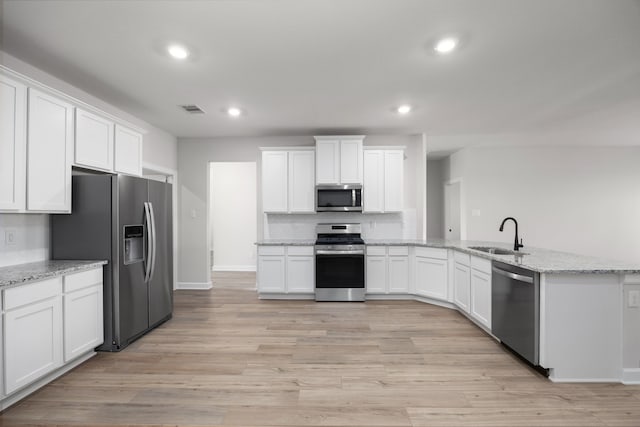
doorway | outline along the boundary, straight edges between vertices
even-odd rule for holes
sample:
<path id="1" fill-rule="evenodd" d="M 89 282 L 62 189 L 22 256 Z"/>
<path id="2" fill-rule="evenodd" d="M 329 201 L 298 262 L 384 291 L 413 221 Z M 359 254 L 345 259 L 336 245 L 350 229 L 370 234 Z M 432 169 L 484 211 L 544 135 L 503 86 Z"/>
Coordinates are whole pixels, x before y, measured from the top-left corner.
<path id="1" fill-rule="evenodd" d="M 209 198 L 210 202 L 209 211 L 209 254 L 211 261 L 212 271 L 218 272 L 241 271 L 256 271 L 257 205 L 256 162 L 211 162 L 209 167 L 210 191 Z"/>
<path id="2" fill-rule="evenodd" d="M 463 217 L 462 212 L 462 179 L 457 179 L 444 183 L 444 214 L 445 218 L 444 225 L 445 226 L 444 233 L 445 239 L 454 240 L 463 240 L 466 238 L 465 234 Z"/>

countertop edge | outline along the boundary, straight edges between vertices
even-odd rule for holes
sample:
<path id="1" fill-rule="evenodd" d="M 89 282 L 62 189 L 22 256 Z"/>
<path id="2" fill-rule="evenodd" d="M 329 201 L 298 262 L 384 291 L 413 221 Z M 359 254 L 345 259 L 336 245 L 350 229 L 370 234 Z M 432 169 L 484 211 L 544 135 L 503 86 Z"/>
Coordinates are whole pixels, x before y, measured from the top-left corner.
<path id="1" fill-rule="evenodd" d="M 47 271 L 29 271 L 37 266 L 43 267 L 48 264 L 55 263 L 55 260 L 14 265 L 0 268 L 0 290 L 7 289 L 24 285 L 43 280 L 83 271 L 94 269 L 108 264 L 107 260 L 60 260 L 60 267 L 51 266 Z M 13 277 L 6 279 L 2 279 L 2 270 L 10 269 L 19 271 L 12 274 Z M 19 272 L 24 270 L 24 274 Z"/>

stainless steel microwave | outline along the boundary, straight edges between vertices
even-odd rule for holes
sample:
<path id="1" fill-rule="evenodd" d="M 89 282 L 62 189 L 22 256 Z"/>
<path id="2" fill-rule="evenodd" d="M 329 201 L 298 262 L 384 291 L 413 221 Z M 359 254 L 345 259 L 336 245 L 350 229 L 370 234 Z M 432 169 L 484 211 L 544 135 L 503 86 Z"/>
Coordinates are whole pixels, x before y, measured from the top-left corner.
<path id="1" fill-rule="evenodd" d="M 362 212 L 362 185 L 356 184 L 351 185 L 322 185 L 316 186 L 316 212 L 345 212 L 349 211 L 358 212 Z"/>

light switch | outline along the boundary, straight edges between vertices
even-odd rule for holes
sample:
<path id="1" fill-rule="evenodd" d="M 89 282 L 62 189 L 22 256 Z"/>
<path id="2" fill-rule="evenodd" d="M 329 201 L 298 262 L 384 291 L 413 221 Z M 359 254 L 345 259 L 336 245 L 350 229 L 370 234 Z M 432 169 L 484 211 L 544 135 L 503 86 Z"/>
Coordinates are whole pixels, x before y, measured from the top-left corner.
<path id="1" fill-rule="evenodd" d="M 17 241 L 17 231 L 14 229 L 6 229 L 5 232 L 5 246 L 12 246 L 16 245 Z"/>
<path id="2" fill-rule="evenodd" d="M 197 213 L 195 209 L 192 209 L 191 212 L 191 218 L 195 219 L 197 217 Z"/>
<path id="3" fill-rule="evenodd" d="M 479 209 L 472 209 L 472 216 L 476 217 L 480 217 L 481 215 L 481 210 Z"/>
<path id="4" fill-rule="evenodd" d="M 628 293 L 628 307 L 631 308 L 640 308 L 640 290 L 630 290 Z"/>

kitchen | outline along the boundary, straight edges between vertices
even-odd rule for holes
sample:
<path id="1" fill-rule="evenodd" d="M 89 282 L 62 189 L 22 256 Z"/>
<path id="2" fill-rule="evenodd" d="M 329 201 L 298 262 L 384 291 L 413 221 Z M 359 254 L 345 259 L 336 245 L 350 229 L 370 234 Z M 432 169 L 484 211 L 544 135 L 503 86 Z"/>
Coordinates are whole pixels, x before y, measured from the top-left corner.
<path id="1" fill-rule="evenodd" d="M 175 298 L 184 295 L 183 306 L 199 311 L 197 290 L 212 287 L 207 226 L 209 204 L 207 178 L 209 162 L 256 162 L 258 178 L 262 176 L 262 152 L 313 150 L 316 136 L 363 136 L 363 152 L 403 150 L 402 213 L 264 213 L 261 180 L 257 186 L 257 239 L 315 239 L 316 223 L 360 222 L 365 243 L 375 239 L 420 240 L 445 237 L 444 186 L 459 183 L 460 239 L 513 245 L 512 223 L 499 232 L 500 221 L 509 216 L 517 218 L 525 252 L 535 247 L 615 260 L 614 264 L 637 266 L 640 256 L 638 188 L 638 128 L 633 117 L 639 103 L 636 54 L 638 2 L 621 2 L 615 7 L 598 2 L 569 3 L 552 14 L 549 6 L 495 4 L 527 30 L 519 35 L 508 19 L 490 13 L 490 8 L 462 2 L 450 7 L 409 1 L 394 5 L 377 1 L 367 18 L 358 15 L 359 1 L 340 7 L 336 2 L 307 3 L 317 20 L 287 1 L 272 9 L 245 2 L 235 6 L 223 1 L 214 6 L 199 3 L 183 8 L 146 7 L 136 1 L 131 8 L 98 2 L 94 11 L 62 2 L 4 2 L 2 66 L 28 79 L 27 83 L 74 99 L 74 105 L 100 112 L 113 122 L 144 132 L 141 168 L 144 175 L 170 175 L 173 182 Z M 173 13 L 184 23 L 215 15 L 219 31 L 239 32 L 238 14 L 243 15 L 246 34 L 260 34 L 252 62 L 223 46 L 216 52 L 183 34 L 195 55 L 185 62 L 172 61 L 161 48 L 137 45 L 145 36 L 128 35 L 134 46 L 125 52 L 114 52 L 108 41 L 88 38 L 84 46 L 73 33 L 76 23 L 59 26 L 73 7 L 85 12 L 92 27 L 106 31 L 104 22 L 126 15 L 159 19 Z M 1 213 L 1 229 L 18 240 L 2 247 L 2 267 L 50 258 L 49 214 Z M 187 316 L 170 321 L 109 360 L 101 353 L 60 380 L 102 369 L 135 369 L 137 357 L 157 345 L 153 358 L 162 358 L 157 337 L 180 335 L 164 329 L 186 323 L 198 332 L 198 324 Z M 283 313 L 320 310 L 331 324 L 332 306 L 302 301 L 252 301 L 247 316 L 267 303 Z M 258 345 L 277 364 L 293 356 L 284 349 L 279 360 L 276 337 L 248 337 L 244 344 L 227 336 L 235 350 Z M 225 92 L 205 78 L 206 85 L 217 88 L 213 100 L 199 95 L 201 89 L 174 82 L 193 79 L 205 68 L 229 83 Z M 459 50 L 450 56 L 435 56 L 426 45 L 446 31 L 464 32 Z M 393 330 L 399 335 L 418 326 L 414 310 L 427 310 L 444 319 L 457 314 L 455 310 L 431 308 L 429 304 L 408 301 L 407 323 Z M 404 422 L 428 423 L 431 405 L 406 397 Z M 390 64 L 404 64 L 408 90 L 384 76 L 392 71 L 379 61 L 375 47 L 387 53 Z M 487 47 L 501 45 L 500 31 L 508 31 L 523 46 L 522 53 Z M 356 83 L 328 63 L 348 59 L 349 70 L 372 79 Z M 290 40 L 285 29 L 269 24 L 285 11 L 300 38 Z M 333 34 L 320 46 L 313 30 L 332 15 Z M 234 71 L 220 59 L 225 57 L 255 71 L 234 80 Z M 122 58 L 118 63 L 139 65 L 105 77 L 110 58 Z M 605 390 L 637 401 L 637 385 Z M 252 98 L 277 86 L 267 110 Z M 177 106 L 197 102 L 206 114 L 188 116 Z M 365 302 L 366 309 L 392 310 L 396 301 Z M 226 117 L 220 110 L 235 103 L 244 109 L 239 118 Z M 574 9 L 580 9 L 583 22 L 571 22 L 571 32 L 561 32 Z M 300 403 L 306 395 L 318 397 L 312 385 L 320 379 L 306 378 L 312 383 L 298 391 Z M 338 396 L 348 396 L 348 375 L 332 388 Z M 391 16 L 400 35 L 376 29 Z M 626 307 L 623 321 L 637 325 L 637 309 Z M 546 34 L 526 24 L 533 16 L 546 24 Z M 391 110 L 404 103 L 414 104 L 414 110 L 403 116 Z M 88 56 L 78 62 L 64 48 L 71 45 Z M 377 365 L 368 347 L 362 345 L 364 364 Z M 627 401 L 616 408 L 633 420 L 633 407 Z M 427 69 L 434 75 L 416 77 L 409 69 Z M 148 78 L 146 97 L 134 90 Z M 607 424 L 601 419 L 586 417 L 582 424 Z M 163 41 L 181 36 L 148 32 Z M 85 45 L 103 43 L 104 56 Z M 285 395 L 265 406 L 290 404 Z M 365 33 L 379 42 L 364 45 L 360 38 Z M 232 423 L 232 416 L 217 422 L 212 411 L 210 424 Z M 437 10 L 451 21 L 440 25 L 435 17 Z M 341 306 L 355 316 L 362 305 Z M 263 373 L 253 360 L 244 370 Z M 592 396 L 606 391 L 574 387 Z M 424 336 L 411 339 L 424 352 Z M 235 328 L 228 318 L 218 333 Z M 235 326 L 240 329 L 249 319 L 240 315 Z M 193 414 L 198 414 L 198 396 L 193 394 Z M 240 36 L 237 53 L 249 48 Z M 282 331 L 286 324 L 272 319 L 274 328 Z M 371 319 L 377 331 L 385 327 L 379 319 Z M 350 58 L 355 51 L 361 51 L 362 63 Z M 291 331 L 296 330 L 296 319 L 287 317 Z M 134 53 L 147 52 L 147 60 L 136 59 Z M 339 406 L 320 398 L 318 406 Z M 214 296 L 201 307 L 216 307 Z M 369 393 L 374 404 L 384 394 Z M 230 374 L 240 369 L 225 361 Z M 283 334 L 279 343 L 294 344 Z M 542 43 L 558 41 L 552 50 Z M 415 257 L 416 247 L 403 246 Z M 185 375 L 185 367 L 170 368 Z M 208 32 L 203 38 L 221 40 Z M 194 356 L 189 363 L 203 363 Z M 297 68 L 298 74 L 282 72 Z M 376 256 L 388 259 L 391 253 Z"/>

